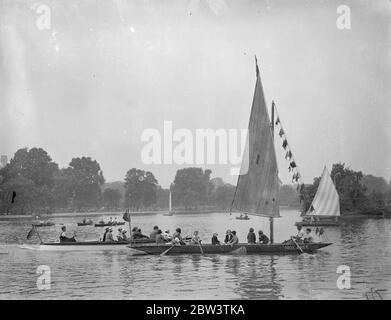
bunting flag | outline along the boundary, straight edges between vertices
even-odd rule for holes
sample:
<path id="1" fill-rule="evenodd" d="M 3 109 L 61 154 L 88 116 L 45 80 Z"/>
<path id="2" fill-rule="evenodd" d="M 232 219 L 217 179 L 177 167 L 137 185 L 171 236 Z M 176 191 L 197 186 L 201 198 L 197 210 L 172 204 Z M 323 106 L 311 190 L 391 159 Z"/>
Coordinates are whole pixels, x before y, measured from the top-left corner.
<path id="1" fill-rule="evenodd" d="M 286 148 L 288 144 L 288 143 L 286 139 L 284 139 L 282 146 L 285 150 Z"/>
<path id="2" fill-rule="evenodd" d="M 282 128 L 281 128 L 279 132 L 279 135 L 282 139 L 282 137 L 284 134 L 284 132 Z"/>
<path id="3" fill-rule="evenodd" d="M 131 220 L 130 214 L 128 210 L 127 209 L 123 216 L 123 220 L 128 222 L 132 221 Z"/>
<path id="4" fill-rule="evenodd" d="M 30 240 L 36 233 L 35 227 L 32 227 L 32 228 L 27 235 L 27 240 Z"/>

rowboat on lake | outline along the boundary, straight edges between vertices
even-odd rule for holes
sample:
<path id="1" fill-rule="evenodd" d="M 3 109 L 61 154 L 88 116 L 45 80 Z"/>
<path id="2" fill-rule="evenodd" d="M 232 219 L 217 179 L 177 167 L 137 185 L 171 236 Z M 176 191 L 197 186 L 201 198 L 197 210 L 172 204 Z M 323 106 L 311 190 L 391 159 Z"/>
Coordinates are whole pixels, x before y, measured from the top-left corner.
<path id="1" fill-rule="evenodd" d="M 332 243 L 299 243 L 293 239 L 283 243 L 274 243 L 273 230 L 273 218 L 280 218 L 279 209 L 279 184 L 278 171 L 274 141 L 274 102 L 272 103 L 271 120 L 268 113 L 257 63 L 256 60 L 256 82 L 248 129 L 248 134 L 240 172 L 231 207 L 230 214 L 234 210 L 243 214 L 250 214 L 270 218 L 270 244 L 249 244 L 241 243 L 233 245 L 192 244 L 188 245 L 150 244 L 132 244 L 128 246 L 137 252 L 148 254 L 229 254 L 239 253 L 258 254 L 294 254 L 306 252 L 311 253 Z"/>
<path id="2" fill-rule="evenodd" d="M 32 223 L 32 226 L 35 227 L 48 227 L 53 226 L 56 224 L 50 221 L 44 221 L 46 222 L 40 221 L 38 221 L 40 222 L 36 222 Z"/>

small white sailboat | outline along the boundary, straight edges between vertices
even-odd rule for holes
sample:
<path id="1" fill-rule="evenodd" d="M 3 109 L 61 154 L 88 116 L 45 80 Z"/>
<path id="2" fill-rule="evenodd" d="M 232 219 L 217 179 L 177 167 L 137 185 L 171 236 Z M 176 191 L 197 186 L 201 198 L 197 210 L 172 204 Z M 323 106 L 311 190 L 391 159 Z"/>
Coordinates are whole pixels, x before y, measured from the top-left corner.
<path id="1" fill-rule="evenodd" d="M 172 210 L 172 197 L 171 192 L 170 190 L 169 197 L 169 208 L 168 212 L 163 214 L 165 216 L 172 216 L 174 212 Z"/>
<path id="2" fill-rule="evenodd" d="M 322 175 L 316 194 L 309 209 L 304 213 L 302 222 L 297 222 L 296 225 L 309 226 L 329 226 L 338 225 L 338 218 L 340 215 L 340 202 L 338 193 L 329 173 L 325 165 Z"/>

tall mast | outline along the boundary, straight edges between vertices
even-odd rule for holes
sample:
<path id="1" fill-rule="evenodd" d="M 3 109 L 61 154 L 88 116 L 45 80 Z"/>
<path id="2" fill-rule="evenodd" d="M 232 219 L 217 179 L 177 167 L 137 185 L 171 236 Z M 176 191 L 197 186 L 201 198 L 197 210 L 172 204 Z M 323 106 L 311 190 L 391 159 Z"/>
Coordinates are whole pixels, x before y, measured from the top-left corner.
<path id="1" fill-rule="evenodd" d="M 274 222 L 273 217 L 271 217 L 269 218 L 270 230 L 270 243 L 272 244 L 274 241 Z M 272 139 L 274 142 L 274 101 L 272 101 L 271 112 L 271 125 Z"/>

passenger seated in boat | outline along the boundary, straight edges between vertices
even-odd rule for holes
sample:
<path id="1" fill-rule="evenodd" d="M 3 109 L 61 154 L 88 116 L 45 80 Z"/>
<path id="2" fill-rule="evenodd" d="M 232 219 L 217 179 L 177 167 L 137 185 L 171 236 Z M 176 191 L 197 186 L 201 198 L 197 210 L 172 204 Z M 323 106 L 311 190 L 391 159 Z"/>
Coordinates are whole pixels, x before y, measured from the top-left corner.
<path id="1" fill-rule="evenodd" d="M 185 245 L 185 241 L 184 243 L 181 233 L 181 228 L 177 228 L 173 235 L 173 242 L 176 243 L 183 245 Z"/>
<path id="2" fill-rule="evenodd" d="M 220 242 L 217 237 L 218 237 L 218 234 L 216 233 L 214 233 L 211 240 L 212 245 L 220 245 Z"/>
<path id="3" fill-rule="evenodd" d="M 105 231 L 102 238 L 102 242 L 105 242 L 106 240 L 107 233 L 108 233 L 110 229 L 108 226 L 105 230 Z"/>
<path id="4" fill-rule="evenodd" d="M 104 224 L 105 223 L 103 218 L 101 218 L 98 223 L 100 224 Z"/>
<path id="5" fill-rule="evenodd" d="M 123 234 L 122 231 L 123 231 L 121 227 L 119 229 L 118 227 L 117 233 L 118 231 L 117 237 L 117 241 L 123 241 L 123 237 L 122 239 Z"/>
<path id="6" fill-rule="evenodd" d="M 108 223 L 111 225 L 113 224 L 113 219 L 111 216 Z"/>
<path id="7" fill-rule="evenodd" d="M 155 225 L 153 228 L 153 230 L 150 235 L 150 239 L 152 240 L 156 240 L 156 236 L 159 229 L 159 227 Z"/>
<path id="8" fill-rule="evenodd" d="M 254 230 L 255 229 L 251 228 L 250 227 L 249 232 L 247 236 L 247 240 L 249 244 L 255 244 L 256 242 L 256 236 L 254 232 Z"/>
<path id="9" fill-rule="evenodd" d="M 113 225 L 117 225 L 118 221 L 117 222 L 117 217 L 115 217 L 113 223 Z"/>
<path id="10" fill-rule="evenodd" d="M 163 238 L 164 236 L 165 241 L 171 241 L 172 239 L 172 235 L 171 237 L 170 232 L 169 230 L 165 230 L 163 233 Z"/>
<path id="11" fill-rule="evenodd" d="M 87 219 L 85 218 L 83 218 L 82 223 L 86 224 L 85 223 L 87 222 Z"/>
<path id="12" fill-rule="evenodd" d="M 295 238 L 297 240 L 298 240 L 302 241 L 304 238 L 305 234 L 304 230 L 300 224 L 299 226 L 297 226 L 298 233 L 297 234 Z"/>
<path id="13" fill-rule="evenodd" d="M 232 237 L 230 241 L 229 242 L 230 245 L 238 244 L 239 242 L 239 240 L 236 234 L 236 231 L 232 231 Z"/>
<path id="14" fill-rule="evenodd" d="M 110 228 L 106 235 L 105 242 L 113 242 L 115 241 L 113 237 L 112 230 L 111 228 Z"/>
<path id="15" fill-rule="evenodd" d="M 304 243 L 312 243 L 313 241 L 313 237 L 311 231 L 311 229 L 309 228 L 307 228 L 303 240 Z"/>
<path id="16" fill-rule="evenodd" d="M 166 242 L 163 236 L 162 230 L 158 229 L 155 239 L 157 244 L 159 244 L 166 243 Z"/>
<path id="17" fill-rule="evenodd" d="M 199 236 L 199 232 L 198 231 L 194 231 L 193 236 L 191 240 L 191 243 L 194 244 L 201 244 L 201 240 Z"/>
<path id="18" fill-rule="evenodd" d="M 127 230 L 123 230 L 122 233 L 122 241 L 128 241 L 128 238 L 126 234 L 127 232 Z"/>
<path id="19" fill-rule="evenodd" d="M 314 242 L 324 242 L 323 236 L 324 232 L 324 229 L 322 228 L 316 228 L 315 236 L 314 238 Z"/>
<path id="20" fill-rule="evenodd" d="M 226 237 L 225 235 L 224 243 L 228 244 L 231 240 L 232 238 L 232 234 L 231 230 L 228 229 L 226 232 Z"/>
<path id="21" fill-rule="evenodd" d="M 262 244 L 268 244 L 269 242 L 269 238 L 264 234 L 262 230 L 259 230 L 258 235 L 259 233 L 259 243 Z"/>
<path id="22" fill-rule="evenodd" d="M 61 229 L 62 231 L 59 238 L 60 238 L 60 242 L 76 242 L 75 236 L 71 237 L 68 237 L 66 233 L 66 227 L 64 226 L 63 225 Z"/>
<path id="23" fill-rule="evenodd" d="M 132 240 L 143 239 L 148 239 L 148 236 L 142 234 L 141 229 L 137 227 L 134 227 L 132 230 Z"/>

